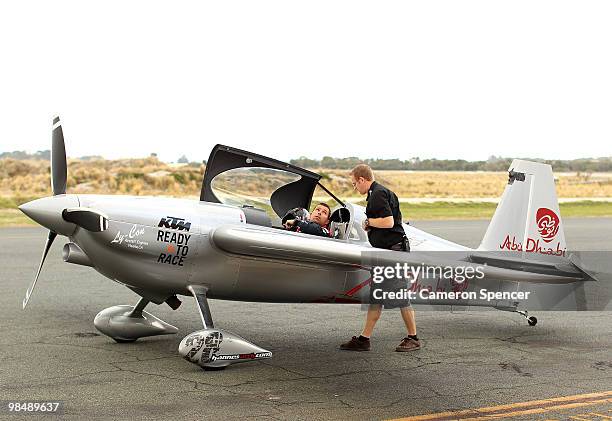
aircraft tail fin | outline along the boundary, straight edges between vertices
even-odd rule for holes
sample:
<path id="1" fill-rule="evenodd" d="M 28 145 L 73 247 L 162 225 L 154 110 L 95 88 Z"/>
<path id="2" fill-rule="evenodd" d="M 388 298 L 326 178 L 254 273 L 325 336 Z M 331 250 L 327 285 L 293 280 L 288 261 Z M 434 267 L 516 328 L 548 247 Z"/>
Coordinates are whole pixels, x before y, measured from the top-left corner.
<path id="1" fill-rule="evenodd" d="M 555 256 L 566 257 L 566 251 L 567 247 L 555 189 L 554 177 L 551 166 L 547 164 L 515 159 L 512 163 L 509 170 L 509 178 L 503 194 L 479 248 L 486 251 L 509 251 L 520 252 L 524 258 L 548 256 Z"/>

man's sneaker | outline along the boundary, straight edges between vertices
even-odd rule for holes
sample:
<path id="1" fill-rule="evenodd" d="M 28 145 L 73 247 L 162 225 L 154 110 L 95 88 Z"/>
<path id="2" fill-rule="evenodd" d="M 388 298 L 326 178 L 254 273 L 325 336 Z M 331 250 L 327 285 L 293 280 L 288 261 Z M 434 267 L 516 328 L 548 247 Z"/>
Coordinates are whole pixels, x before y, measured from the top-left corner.
<path id="1" fill-rule="evenodd" d="M 370 351 L 370 340 L 360 340 L 357 336 L 353 336 L 351 340 L 347 342 L 340 345 L 340 350 L 359 351 Z"/>
<path id="2" fill-rule="evenodd" d="M 398 352 L 406 352 L 420 349 L 421 345 L 419 340 L 417 340 L 410 338 L 407 337 L 402 340 L 402 342 L 396 347 L 395 351 Z"/>

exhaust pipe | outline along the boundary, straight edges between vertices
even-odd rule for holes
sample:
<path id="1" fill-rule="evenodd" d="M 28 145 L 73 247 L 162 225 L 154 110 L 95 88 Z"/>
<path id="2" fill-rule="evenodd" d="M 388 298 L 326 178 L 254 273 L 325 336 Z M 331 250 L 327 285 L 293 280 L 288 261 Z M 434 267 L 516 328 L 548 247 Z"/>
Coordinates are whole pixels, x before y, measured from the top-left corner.
<path id="1" fill-rule="evenodd" d="M 94 267 L 90 260 L 88 256 L 81 250 L 79 246 L 74 243 L 66 243 L 63 248 L 63 260 L 66 262 L 80 265 Z"/>

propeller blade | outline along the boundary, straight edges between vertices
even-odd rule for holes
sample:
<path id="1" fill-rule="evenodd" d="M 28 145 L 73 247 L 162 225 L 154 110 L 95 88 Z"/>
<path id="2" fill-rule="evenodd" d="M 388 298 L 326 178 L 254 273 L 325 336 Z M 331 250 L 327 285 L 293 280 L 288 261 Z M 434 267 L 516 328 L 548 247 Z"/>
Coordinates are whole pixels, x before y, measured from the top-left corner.
<path id="1" fill-rule="evenodd" d="M 73 223 L 91 232 L 100 232 L 105 231 L 108 227 L 108 217 L 100 212 L 95 210 L 83 207 L 76 208 L 68 208 L 63 210 L 62 216 L 65 221 Z"/>
<path id="2" fill-rule="evenodd" d="M 53 194 L 58 195 L 66 193 L 67 175 L 67 168 L 65 146 L 63 132 L 60 120 L 57 115 L 53 120 L 52 140 L 51 159 L 51 182 Z"/>
<path id="3" fill-rule="evenodd" d="M 52 231 L 49 231 L 48 237 L 46 241 L 45 247 L 39 267 L 35 278 L 33 282 L 26 292 L 26 295 L 23 301 L 22 308 L 25 309 L 32 294 L 35 287 L 37 281 L 41 272 L 42 267 L 49 250 L 53 242 L 57 235 L 58 234 Z"/>

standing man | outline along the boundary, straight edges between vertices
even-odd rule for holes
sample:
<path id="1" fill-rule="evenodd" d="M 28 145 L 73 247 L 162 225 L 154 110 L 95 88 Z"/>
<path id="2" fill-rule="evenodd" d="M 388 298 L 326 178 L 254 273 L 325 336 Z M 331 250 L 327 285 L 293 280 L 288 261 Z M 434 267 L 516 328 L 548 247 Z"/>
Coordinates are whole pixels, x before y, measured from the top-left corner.
<path id="1" fill-rule="evenodd" d="M 352 186 L 362 195 L 367 194 L 366 219 L 364 223 L 364 228 L 368 233 L 369 242 L 373 247 L 399 251 L 409 251 L 409 245 L 402 224 L 402 217 L 397 196 L 390 190 L 375 181 L 372 170 L 368 165 L 360 164 L 351 170 Z M 420 342 L 417 336 L 414 310 L 410 307 L 410 303 L 407 299 L 384 303 L 385 308 L 400 307 L 401 314 L 405 324 L 408 334 L 394 350 L 400 352 L 410 351 L 420 349 Z M 340 349 L 355 351 L 370 351 L 370 338 L 376 323 L 380 317 L 383 304 L 370 303 L 363 331 L 359 337 L 353 336 L 351 340 L 340 345 Z"/>

